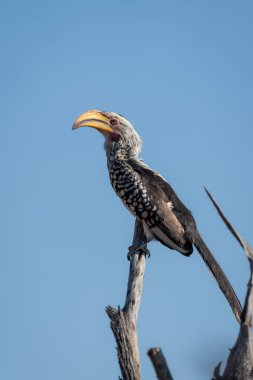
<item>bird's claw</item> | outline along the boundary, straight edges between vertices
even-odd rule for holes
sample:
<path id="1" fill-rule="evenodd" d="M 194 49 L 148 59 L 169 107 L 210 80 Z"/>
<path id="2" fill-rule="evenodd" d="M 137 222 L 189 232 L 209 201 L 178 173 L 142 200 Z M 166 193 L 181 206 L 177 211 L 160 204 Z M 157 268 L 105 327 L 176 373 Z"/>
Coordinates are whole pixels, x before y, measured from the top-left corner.
<path id="1" fill-rule="evenodd" d="M 150 256 L 150 251 L 148 249 L 146 244 L 141 244 L 143 245 L 135 246 L 131 246 L 127 249 L 129 250 L 127 256 L 127 260 L 128 258 L 129 262 L 134 254 L 145 255 L 148 259 Z"/>

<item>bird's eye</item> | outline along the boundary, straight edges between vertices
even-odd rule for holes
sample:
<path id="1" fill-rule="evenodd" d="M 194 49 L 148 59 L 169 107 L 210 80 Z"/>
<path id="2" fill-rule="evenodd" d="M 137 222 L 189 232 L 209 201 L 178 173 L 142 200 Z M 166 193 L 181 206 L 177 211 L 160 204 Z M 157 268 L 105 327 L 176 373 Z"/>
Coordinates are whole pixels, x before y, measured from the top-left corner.
<path id="1" fill-rule="evenodd" d="M 118 120 L 114 118 L 110 120 L 110 123 L 112 126 L 116 126 L 118 124 Z"/>

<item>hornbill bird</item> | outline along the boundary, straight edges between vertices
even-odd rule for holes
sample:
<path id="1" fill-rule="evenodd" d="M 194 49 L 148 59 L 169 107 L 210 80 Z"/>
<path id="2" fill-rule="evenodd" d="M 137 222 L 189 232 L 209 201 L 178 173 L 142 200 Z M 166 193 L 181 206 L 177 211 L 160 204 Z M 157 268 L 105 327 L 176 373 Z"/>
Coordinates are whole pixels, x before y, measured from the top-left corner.
<path id="1" fill-rule="evenodd" d="M 241 305 L 229 281 L 198 232 L 195 221 L 191 213 L 180 200 L 172 188 L 160 174 L 149 167 L 139 158 L 142 143 L 139 136 L 129 121 L 122 116 L 113 112 L 91 110 L 77 117 L 72 129 L 76 129 L 85 126 L 95 128 L 105 136 L 105 148 L 110 179 L 113 189 L 126 207 L 143 227 L 146 243 L 153 239 L 157 240 L 167 247 L 177 251 L 186 256 L 191 255 L 194 245 L 214 277 L 229 303 L 236 318 L 240 322 Z"/>

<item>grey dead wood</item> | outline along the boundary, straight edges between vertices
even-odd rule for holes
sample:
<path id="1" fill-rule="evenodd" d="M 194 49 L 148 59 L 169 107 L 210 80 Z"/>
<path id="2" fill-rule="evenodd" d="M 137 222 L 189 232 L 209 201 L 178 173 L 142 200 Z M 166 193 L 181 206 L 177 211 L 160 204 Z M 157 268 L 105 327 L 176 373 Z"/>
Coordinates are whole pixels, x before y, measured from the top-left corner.
<path id="1" fill-rule="evenodd" d="M 116 341 L 117 347 L 118 359 L 123 379 L 124 380 L 141 380 L 140 369 L 140 362 L 138 346 L 137 330 L 136 326 L 142 291 L 144 275 L 145 271 L 147 250 L 143 230 L 142 224 L 136 221 L 133 242 L 133 246 L 129 248 L 131 255 L 129 256 L 130 262 L 130 266 L 128 284 L 126 298 L 124 307 L 116 309 L 111 306 L 107 306 L 106 310 L 111 322 L 110 324 Z M 139 251 L 137 247 L 140 247 Z"/>
<path id="2" fill-rule="evenodd" d="M 220 364 L 215 368 L 213 380 L 253 380 L 253 339 L 252 326 L 253 304 L 253 250 L 237 232 L 228 220 L 208 190 L 205 189 L 222 220 L 244 250 L 250 265 L 250 277 L 248 285 L 248 288 L 242 313 L 239 333 L 236 342 L 229 355 L 223 375 L 220 374 Z"/>
<path id="3" fill-rule="evenodd" d="M 150 358 L 151 361 L 155 370 L 156 374 L 158 380 L 173 380 L 172 376 L 167 365 L 166 359 L 165 358 L 160 348 L 151 348 L 147 353 Z"/>

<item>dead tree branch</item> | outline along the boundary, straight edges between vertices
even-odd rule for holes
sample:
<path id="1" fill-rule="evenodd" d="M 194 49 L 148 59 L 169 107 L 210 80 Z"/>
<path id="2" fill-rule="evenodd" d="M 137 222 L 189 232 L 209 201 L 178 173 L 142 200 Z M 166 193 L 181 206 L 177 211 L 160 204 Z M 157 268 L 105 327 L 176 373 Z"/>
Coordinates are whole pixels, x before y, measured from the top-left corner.
<path id="1" fill-rule="evenodd" d="M 214 374 L 213 380 L 253 380 L 253 338 L 252 327 L 253 305 L 253 250 L 238 233 L 231 224 L 213 198 L 209 191 L 205 189 L 208 195 L 225 224 L 244 250 L 250 264 L 250 279 L 248 284 L 248 288 L 241 317 L 241 324 L 239 334 L 236 342 L 229 355 L 223 375 L 220 375 L 220 366 L 216 367 Z"/>
<path id="2" fill-rule="evenodd" d="M 166 359 L 165 358 L 160 348 L 151 348 L 147 353 L 150 358 L 156 373 L 157 377 L 158 380 L 173 380 L 172 376 L 167 365 Z"/>
<path id="3" fill-rule="evenodd" d="M 244 240 L 234 228 L 225 216 L 224 214 L 214 199 L 209 191 L 205 188 L 205 190 L 211 201 L 212 202 L 221 218 L 229 230 L 233 235 L 239 243 L 244 250 L 247 256 L 248 257 L 252 256 L 251 258 L 253 259 L 253 250 Z"/>
<path id="4" fill-rule="evenodd" d="M 130 249 L 129 260 L 130 258 L 130 266 L 128 284 L 126 298 L 124 307 L 121 309 L 116 309 L 111 306 L 107 306 L 106 310 L 111 322 L 111 326 L 117 345 L 118 360 L 123 378 L 123 380 L 140 380 L 140 363 L 138 345 L 137 332 L 136 325 L 141 298 L 146 262 L 147 251 L 142 224 L 136 221 L 133 241 L 133 245 Z"/>

